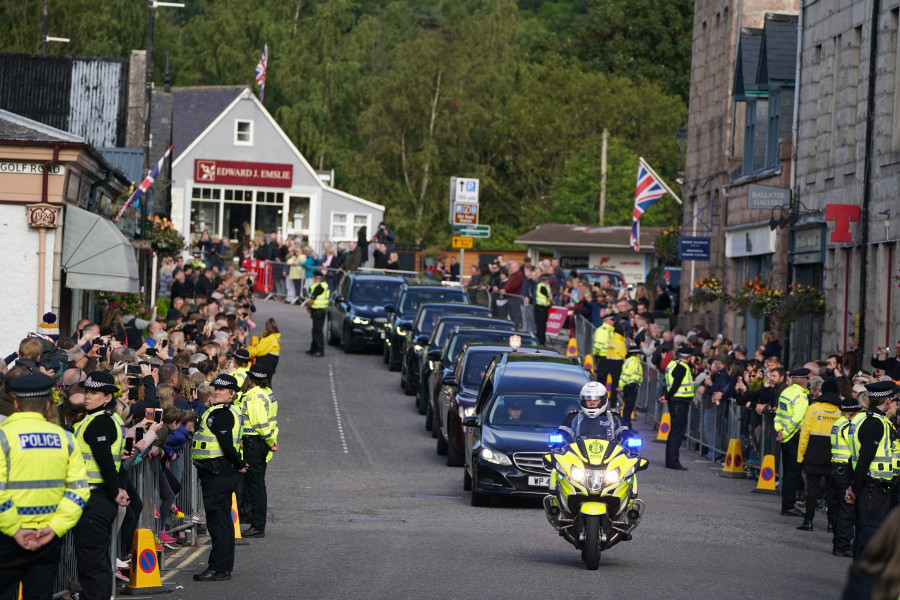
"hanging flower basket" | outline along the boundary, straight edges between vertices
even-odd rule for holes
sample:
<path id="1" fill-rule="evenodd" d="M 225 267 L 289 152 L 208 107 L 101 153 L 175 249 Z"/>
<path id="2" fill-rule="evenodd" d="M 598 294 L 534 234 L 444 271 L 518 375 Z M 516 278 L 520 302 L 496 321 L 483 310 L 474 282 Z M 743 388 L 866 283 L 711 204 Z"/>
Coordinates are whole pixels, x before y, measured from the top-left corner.
<path id="1" fill-rule="evenodd" d="M 116 309 L 121 315 L 131 314 L 141 318 L 148 316 L 149 314 L 144 305 L 142 295 L 138 293 L 131 294 L 122 292 L 102 291 L 97 292 L 97 302 L 104 313 L 109 309 Z"/>
<path id="2" fill-rule="evenodd" d="M 654 241 L 655 254 L 661 264 L 665 266 L 672 266 L 677 265 L 679 261 L 678 252 L 679 248 L 680 232 L 674 228 L 668 228 L 662 230 L 656 237 Z"/>
<path id="3" fill-rule="evenodd" d="M 773 314 L 779 307 L 784 297 L 784 292 L 773 287 L 769 280 L 763 280 L 757 276 L 744 283 L 733 295 L 726 296 L 726 302 L 729 309 L 736 312 L 748 311 L 752 317 L 757 318 Z"/>
<path id="4" fill-rule="evenodd" d="M 720 281 L 712 275 L 708 275 L 699 279 L 694 285 L 690 300 L 693 305 L 702 305 L 722 301 L 725 297 L 725 292 Z"/>
<path id="5" fill-rule="evenodd" d="M 167 219 L 156 216 L 148 219 L 146 237 L 150 242 L 152 250 L 157 254 L 160 259 L 167 257 L 176 257 L 180 255 L 182 251 L 186 249 L 186 245 L 181 235 L 176 231 L 172 222 Z"/>
<path id="6" fill-rule="evenodd" d="M 783 297 L 777 308 L 772 314 L 773 321 L 779 325 L 792 322 L 801 317 L 809 315 L 815 318 L 823 318 L 826 313 L 826 307 L 824 295 L 820 290 L 800 284 L 791 284 L 789 293 Z"/>

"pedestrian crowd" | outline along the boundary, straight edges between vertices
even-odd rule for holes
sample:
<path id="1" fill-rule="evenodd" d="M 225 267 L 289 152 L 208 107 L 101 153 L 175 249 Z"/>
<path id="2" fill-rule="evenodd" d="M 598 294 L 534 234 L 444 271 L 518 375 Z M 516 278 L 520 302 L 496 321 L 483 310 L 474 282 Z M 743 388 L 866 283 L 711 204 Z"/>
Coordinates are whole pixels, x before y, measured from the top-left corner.
<path id="1" fill-rule="evenodd" d="M 84 317 L 72 331 L 61 332 L 54 314 L 48 312 L 34 331 L 26 332 L 18 347 L 0 362 L 2 394 L 0 414 L 0 598 L 12 598 L 20 580 L 25 598 L 51 598 L 65 534 L 73 537 L 78 574 L 75 597 L 88 600 L 109 599 L 115 576 L 126 581 L 135 529 L 149 503 L 156 522 L 141 524 L 156 534 L 157 551 L 182 548 L 186 528 L 177 526 L 181 521 L 205 525 L 213 541 L 208 568 L 194 577 L 198 582 L 229 579 L 234 564 L 234 534 L 231 516 L 232 492 L 236 497 L 245 537 L 265 536 L 267 501 L 265 483 L 266 465 L 278 448 L 277 400 L 272 388 L 280 350 L 280 334 L 273 318 L 259 328 L 250 318 L 255 309 L 249 278 L 232 268 L 207 267 L 198 273 L 177 261 L 168 298 L 161 299 L 148 318 L 122 312 L 123 304 L 110 302 L 99 322 Z M 183 472 L 188 461 L 194 465 L 202 490 L 205 513 L 183 515 L 178 505 Z M 158 477 L 158 495 L 142 496 L 131 475 L 139 468 Z M 112 531 L 117 529 L 116 562 L 110 560 Z"/>

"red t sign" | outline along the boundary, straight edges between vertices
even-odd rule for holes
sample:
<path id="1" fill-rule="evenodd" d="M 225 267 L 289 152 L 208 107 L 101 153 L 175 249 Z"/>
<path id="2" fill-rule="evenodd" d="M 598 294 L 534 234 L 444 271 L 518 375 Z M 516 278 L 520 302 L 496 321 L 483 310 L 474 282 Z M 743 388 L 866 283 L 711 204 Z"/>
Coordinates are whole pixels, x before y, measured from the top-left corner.
<path id="1" fill-rule="evenodd" d="M 830 238 L 832 242 L 852 242 L 852 234 L 849 228 L 849 222 L 859 222 L 860 218 L 860 206 L 856 205 L 836 204 L 826 204 L 826 221 L 835 221 L 835 229 L 832 233 Z"/>

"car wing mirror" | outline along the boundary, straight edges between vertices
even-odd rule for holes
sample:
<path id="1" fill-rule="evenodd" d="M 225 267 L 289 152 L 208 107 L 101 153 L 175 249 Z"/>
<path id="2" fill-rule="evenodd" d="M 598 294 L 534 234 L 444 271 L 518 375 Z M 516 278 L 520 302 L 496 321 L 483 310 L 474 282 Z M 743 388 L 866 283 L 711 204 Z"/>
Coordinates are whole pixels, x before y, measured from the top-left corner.
<path id="1" fill-rule="evenodd" d="M 477 416 L 468 416 L 463 419 L 462 425 L 466 427 L 478 427 L 478 421 Z"/>
<path id="2" fill-rule="evenodd" d="M 441 357 L 442 353 L 440 349 L 432 349 L 427 353 L 427 357 L 431 360 L 437 361 L 441 360 Z"/>
<path id="3" fill-rule="evenodd" d="M 446 376 L 441 381 L 442 385 L 449 386 L 458 386 L 457 381 L 455 377 L 451 376 Z"/>
<path id="4" fill-rule="evenodd" d="M 334 297 L 334 301 L 337 302 L 343 302 L 343 296 L 339 294 L 336 294 Z"/>

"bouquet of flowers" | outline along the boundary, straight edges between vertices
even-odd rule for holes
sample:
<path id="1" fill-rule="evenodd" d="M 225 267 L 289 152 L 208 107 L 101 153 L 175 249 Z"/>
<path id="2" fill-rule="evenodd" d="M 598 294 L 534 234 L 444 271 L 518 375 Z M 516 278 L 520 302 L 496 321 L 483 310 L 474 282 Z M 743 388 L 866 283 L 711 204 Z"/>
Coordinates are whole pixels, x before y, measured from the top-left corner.
<path id="1" fill-rule="evenodd" d="M 184 240 L 180 234 L 176 231 L 172 222 L 165 218 L 155 216 L 148 219 L 146 237 L 150 241 L 152 250 L 158 255 L 160 259 L 167 257 L 177 257 L 186 247 Z"/>
<path id="2" fill-rule="evenodd" d="M 691 303 L 695 305 L 700 305 L 720 301 L 725 298 L 725 293 L 721 283 L 714 275 L 707 275 L 695 282 L 693 291 L 691 295 Z"/>

